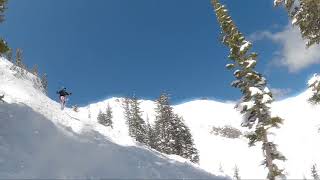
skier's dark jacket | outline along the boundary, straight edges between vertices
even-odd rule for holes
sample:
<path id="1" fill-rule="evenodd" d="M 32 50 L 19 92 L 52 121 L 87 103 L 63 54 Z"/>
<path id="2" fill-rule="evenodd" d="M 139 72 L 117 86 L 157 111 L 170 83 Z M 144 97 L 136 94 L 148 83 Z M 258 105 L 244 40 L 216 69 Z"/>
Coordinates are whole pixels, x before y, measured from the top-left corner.
<path id="1" fill-rule="evenodd" d="M 65 90 L 67 89 L 63 89 L 59 91 L 57 91 L 57 95 L 58 94 L 61 96 L 65 96 L 70 95 L 73 93 L 69 93 Z"/>

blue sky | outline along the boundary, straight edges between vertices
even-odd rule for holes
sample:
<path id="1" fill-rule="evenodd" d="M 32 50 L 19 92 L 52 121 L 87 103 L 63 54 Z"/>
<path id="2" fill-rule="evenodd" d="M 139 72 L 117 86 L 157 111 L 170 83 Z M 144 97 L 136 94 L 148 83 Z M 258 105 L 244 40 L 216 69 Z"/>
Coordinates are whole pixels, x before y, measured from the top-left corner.
<path id="1" fill-rule="evenodd" d="M 113 96 L 122 96 L 134 94 L 141 98 L 154 99 L 163 91 L 170 92 L 174 103 L 201 97 L 208 97 L 221 100 L 237 100 L 240 96 L 238 90 L 230 87 L 230 83 L 233 79 L 232 73 L 223 67 L 229 62 L 227 58 L 228 49 L 221 44 L 218 39 L 220 30 L 209 0 L 103 0 L 9 0 L 5 23 L 1 24 L 0 33 L 8 42 L 12 48 L 23 48 L 25 63 L 30 67 L 34 64 L 38 64 L 41 73 L 46 72 L 49 78 L 49 96 L 56 99 L 56 90 L 63 85 L 72 91 L 73 95 L 70 99 L 70 104 L 83 105 Z M 285 33 L 289 19 L 282 8 L 273 8 L 273 0 L 247 0 L 245 1 L 225 1 L 235 22 L 243 33 L 254 40 L 254 48 L 259 54 L 258 70 L 266 75 L 272 88 L 276 89 L 288 95 L 293 95 L 305 89 L 308 77 L 319 69 L 317 62 L 318 56 L 312 56 L 308 66 L 301 68 L 291 68 L 291 64 L 279 66 L 281 61 L 287 62 L 285 58 L 290 56 L 295 50 L 290 49 L 290 33 Z"/>

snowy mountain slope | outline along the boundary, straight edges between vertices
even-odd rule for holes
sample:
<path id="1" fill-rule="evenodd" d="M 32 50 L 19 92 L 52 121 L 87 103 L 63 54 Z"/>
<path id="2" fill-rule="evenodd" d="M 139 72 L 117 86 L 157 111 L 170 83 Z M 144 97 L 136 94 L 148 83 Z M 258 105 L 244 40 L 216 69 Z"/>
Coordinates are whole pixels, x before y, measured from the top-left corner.
<path id="1" fill-rule="evenodd" d="M 241 178 L 263 178 L 267 175 L 262 166 L 258 166 L 261 162 L 262 158 L 261 145 L 256 146 L 248 149 L 247 140 L 243 138 L 239 139 L 230 139 L 217 136 L 216 137 L 209 133 L 210 127 L 214 126 L 229 125 L 245 131 L 247 130 L 240 127 L 241 117 L 233 108 L 235 104 L 223 104 L 215 102 L 205 101 L 196 101 L 176 106 L 176 111 L 184 115 L 186 122 L 190 127 L 195 139 L 195 142 L 200 151 L 200 166 L 210 171 L 218 169 L 217 165 L 211 162 L 221 161 L 221 165 L 227 174 L 232 174 L 235 165 L 239 166 Z M 274 130 L 275 136 L 270 136 L 279 146 L 279 150 L 284 153 L 288 160 L 283 164 L 287 172 L 287 177 L 293 179 L 300 179 L 304 176 L 311 179 L 310 168 L 315 163 L 320 163 L 320 135 L 318 131 L 320 123 L 318 118 L 320 114 L 319 107 L 312 106 L 307 102 L 310 92 L 306 91 L 300 95 L 277 102 L 273 103 L 273 114 L 281 117 L 286 120 L 280 130 Z"/>
<path id="2" fill-rule="evenodd" d="M 245 178 L 265 178 L 263 168 L 257 166 L 260 162 L 262 158 L 261 153 L 259 148 L 248 148 L 247 142 L 245 138 L 239 139 L 230 139 L 218 136 L 215 136 L 210 133 L 213 126 L 219 126 L 230 125 L 243 131 L 247 130 L 240 126 L 241 118 L 240 114 L 233 109 L 234 105 L 230 103 L 224 103 L 206 100 L 197 100 L 174 106 L 175 112 L 184 117 L 186 123 L 191 130 L 196 146 L 200 153 L 200 166 L 205 169 L 215 174 L 219 173 L 226 173 L 232 177 L 234 168 L 236 164 L 240 169 L 241 175 Z M 109 103 L 113 108 L 114 112 L 114 123 L 123 123 L 123 114 L 121 104 L 123 98 L 112 98 L 107 100 L 90 105 L 86 107 L 80 108 L 80 114 L 91 114 L 91 121 L 97 121 L 97 116 L 100 110 L 104 110 Z M 141 100 L 141 106 L 144 120 L 148 116 L 151 123 L 153 124 L 155 115 L 154 108 L 156 107 L 154 102 L 149 100 Z M 127 137 L 127 131 L 121 131 L 121 125 L 115 126 L 114 130 L 118 132 L 120 137 Z M 255 169 L 254 173 L 249 169 Z M 241 168 L 245 166 L 245 170 Z M 248 158 L 248 153 L 251 156 Z M 221 166 L 223 171 L 221 172 Z"/>
<path id="3" fill-rule="evenodd" d="M 230 125 L 244 131 L 248 131 L 238 126 L 241 124 L 241 116 L 233 108 L 235 104 L 227 104 L 210 101 L 195 101 L 176 106 L 176 110 L 179 114 L 184 115 L 186 122 L 190 127 L 195 140 L 196 145 L 200 151 L 200 166 L 209 171 L 219 170 L 220 166 L 211 162 L 220 162 L 226 174 L 232 175 L 235 165 L 239 167 L 241 177 L 245 179 L 253 179 L 266 177 L 266 172 L 262 166 L 258 166 L 262 160 L 261 146 L 258 144 L 256 147 L 248 148 L 247 141 L 245 138 L 237 139 L 232 139 L 210 135 L 210 127 L 215 126 Z M 273 103 L 273 114 L 281 117 L 286 120 L 280 129 L 274 131 L 275 136 L 269 136 L 279 145 L 279 149 L 285 155 L 288 160 L 284 163 L 279 162 L 285 167 L 287 174 L 287 178 L 292 179 L 300 179 L 304 177 L 311 178 L 310 173 L 311 166 L 315 163 L 320 164 L 320 135 L 318 130 L 320 123 L 318 118 L 320 114 L 319 107 L 308 104 L 307 100 L 311 92 L 307 91 L 297 96 Z"/>
<path id="4" fill-rule="evenodd" d="M 242 137 L 237 139 L 233 139 L 214 135 L 211 132 L 213 127 L 231 126 L 240 130 L 244 133 L 249 130 L 240 126 L 242 119 L 240 114 L 234 108 L 234 103 L 225 103 L 208 100 L 196 100 L 174 106 L 175 112 L 184 117 L 186 123 L 190 128 L 195 141 L 196 146 L 200 153 L 200 166 L 208 171 L 215 173 L 222 171 L 230 176 L 233 176 L 235 165 L 239 168 L 242 179 L 262 179 L 266 177 L 266 171 L 263 166 L 259 166 L 263 158 L 260 144 L 254 147 L 248 147 L 248 142 L 246 138 Z M 273 114 L 278 115 L 285 120 L 283 126 L 278 130 L 274 130 L 274 135 L 269 137 L 279 145 L 279 149 L 288 159 L 285 163 L 279 162 L 281 167 L 285 167 L 288 179 L 300 179 L 304 177 L 311 178 L 310 171 L 311 166 L 315 163 L 320 164 L 320 134 L 318 129 L 320 128 L 320 120 L 317 118 L 320 117 L 320 107 L 311 105 L 306 101 L 310 95 L 310 91 L 306 91 L 297 96 L 273 103 Z M 104 110 L 108 103 L 113 106 L 115 111 L 115 121 L 120 121 L 124 124 L 121 112 L 121 98 L 112 98 L 80 109 L 82 114 L 91 113 L 91 121 L 95 121 L 99 110 Z M 153 101 L 146 100 L 142 100 L 141 107 L 144 119 L 148 115 L 150 122 L 154 122 L 154 111 L 155 105 Z M 127 136 L 127 132 L 119 131 L 122 136 Z"/>
<path id="5" fill-rule="evenodd" d="M 47 97 L 35 88 L 35 76 L 28 74 L 22 79 L 16 78 L 13 71 L 9 70 L 12 64 L 4 59 L 0 59 L 0 94 L 5 94 L 5 99 L 6 103 L 0 103 L 0 178 L 114 178 L 134 178 L 138 179 L 153 178 L 170 178 L 225 179 L 208 173 L 191 163 L 181 158 L 167 156 L 149 149 L 132 141 L 127 135 L 127 127 L 122 119 L 120 106 L 116 104 L 112 104 L 118 117 L 115 121 L 115 130 L 100 125 L 88 117 L 88 114 L 83 112 L 75 113 L 70 109 L 60 110 L 60 105 Z"/>
<path id="6" fill-rule="evenodd" d="M 7 157 L 0 159 L 0 163 L 6 164 L 5 172 L 0 169 L 5 178 L 11 175 L 33 175 L 39 177 L 47 175 L 76 176 L 101 176 L 112 173 L 105 169 L 109 168 L 122 175 L 129 175 L 133 177 L 164 177 L 181 177 L 182 173 L 186 177 L 206 178 L 208 174 L 204 173 L 185 159 L 170 155 L 163 155 L 148 149 L 142 145 L 135 142 L 128 136 L 128 128 L 123 117 L 122 98 L 112 98 L 80 108 L 78 114 L 70 109 L 61 112 L 58 103 L 49 99 L 34 88 L 32 75 L 28 76 L 28 80 L 21 80 L 14 77 L 9 69 L 10 63 L 0 59 L 0 93 L 5 92 L 5 99 L 9 104 L 1 105 L 0 117 L 12 118 L 12 116 L 21 116 L 19 111 L 28 111 L 31 117 L 22 122 L 35 122 L 30 125 L 22 124 L 15 119 L 11 127 L 7 127 L 5 133 L 0 134 L 0 157 Z M 266 170 L 260 164 L 262 160 L 261 145 L 249 148 L 245 138 L 234 139 L 213 135 L 211 131 L 213 127 L 221 127 L 228 125 L 238 129 L 244 132 L 249 130 L 240 126 L 241 116 L 234 108 L 234 104 L 205 100 L 196 100 L 174 106 L 174 111 L 184 117 L 186 123 L 190 128 L 200 155 L 200 167 L 214 174 L 224 174 L 233 175 L 235 165 L 239 168 L 241 178 L 246 179 L 262 179 L 266 177 Z M 320 135 L 318 131 L 320 124 L 318 118 L 320 114 L 320 106 L 313 106 L 307 103 L 307 99 L 310 95 L 310 91 L 306 91 L 297 96 L 273 103 L 273 113 L 285 119 L 284 124 L 279 130 L 274 131 L 276 136 L 271 136 L 279 146 L 279 150 L 289 159 L 283 165 L 287 172 L 287 179 L 300 179 L 304 177 L 310 178 L 310 168 L 315 163 L 320 164 Z M 57 173 L 47 174 L 34 173 L 40 164 L 46 164 L 46 160 L 36 161 L 32 167 L 31 159 L 40 159 L 40 153 L 32 154 L 43 143 L 48 145 L 52 139 L 48 137 L 57 137 L 62 140 L 45 149 L 54 149 L 53 154 L 47 157 L 48 161 L 53 161 L 52 168 Z M 108 103 L 112 107 L 114 118 L 114 128 L 112 129 L 99 125 L 96 118 L 99 111 L 104 111 Z M 141 106 L 144 120 L 148 116 L 151 123 L 154 122 L 154 102 L 149 100 L 142 100 Z M 47 139 L 43 138 L 38 145 L 34 140 L 37 133 L 45 134 L 48 130 Z M 8 129 L 16 129 L 16 134 L 23 133 L 22 137 L 28 137 L 25 144 L 16 136 Z M 123 161 L 135 167 L 134 171 L 116 171 L 130 167 L 117 161 Z M 74 174 L 78 168 L 71 169 L 71 165 L 78 165 L 80 169 L 83 169 L 83 173 Z M 23 171 L 14 170 L 21 165 L 19 159 L 23 159 Z M 103 172 L 96 169 L 90 170 L 90 167 L 99 167 L 105 165 Z M 28 150 L 23 150 L 11 147 L 23 147 L 27 144 Z M 68 160 L 69 155 L 72 160 L 65 166 L 60 165 Z M 20 153 L 22 157 L 16 158 L 10 158 Z M 5 114 L 14 109 L 18 112 Z M 13 159 L 13 163 L 4 163 L 11 159 Z M 61 158 L 54 158 L 61 152 Z M 39 129 L 40 120 L 44 123 Z M 113 166 L 115 160 L 119 165 Z M 17 140 L 6 141 L 10 138 Z M 143 165 L 145 168 L 136 168 Z M 48 164 L 44 169 L 50 168 Z M 104 158 L 99 157 L 103 154 Z M 87 152 L 95 152 L 91 154 Z"/>
<path id="7" fill-rule="evenodd" d="M 320 130 L 319 132 L 320 124 L 320 106 L 313 106 L 308 103 L 307 100 L 311 93 L 310 91 L 306 91 L 295 97 L 289 98 L 285 100 L 278 102 L 273 105 L 274 109 L 273 113 L 280 116 L 286 120 L 284 126 L 280 130 L 276 132 L 278 135 L 276 141 L 280 144 L 279 147 L 287 157 L 286 167 L 290 170 L 290 175 L 291 173 L 294 178 L 301 174 L 305 174 L 307 178 L 311 178 L 310 174 L 310 170 L 311 166 L 315 163 L 320 164 Z"/>
<path id="8" fill-rule="evenodd" d="M 82 178 L 86 177 L 93 178 L 99 178 L 103 177 L 114 178 L 137 178 L 139 179 L 146 178 L 214 178 L 213 177 L 187 164 L 177 162 L 143 148 L 133 146 L 129 147 L 124 147 L 107 140 L 104 136 L 94 130 L 79 134 L 73 134 L 69 131 L 70 135 L 66 135 L 49 120 L 25 106 L 11 104 L 9 105 L 0 105 L 1 113 L 0 123 L 2 124 L 1 136 L 0 140 L 1 144 L 0 152 L 1 156 L 0 177 L 3 178 Z"/>

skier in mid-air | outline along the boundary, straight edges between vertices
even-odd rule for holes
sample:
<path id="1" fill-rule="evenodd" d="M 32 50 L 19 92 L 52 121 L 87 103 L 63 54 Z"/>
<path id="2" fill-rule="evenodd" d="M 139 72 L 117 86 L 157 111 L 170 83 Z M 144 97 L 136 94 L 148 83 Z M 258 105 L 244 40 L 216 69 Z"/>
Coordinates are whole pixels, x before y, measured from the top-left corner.
<path id="1" fill-rule="evenodd" d="M 57 91 L 57 94 L 59 94 L 60 103 L 61 105 L 61 109 L 63 110 L 65 106 L 67 98 L 67 96 L 72 95 L 72 93 L 67 92 L 65 87 L 62 87 L 60 91 Z"/>

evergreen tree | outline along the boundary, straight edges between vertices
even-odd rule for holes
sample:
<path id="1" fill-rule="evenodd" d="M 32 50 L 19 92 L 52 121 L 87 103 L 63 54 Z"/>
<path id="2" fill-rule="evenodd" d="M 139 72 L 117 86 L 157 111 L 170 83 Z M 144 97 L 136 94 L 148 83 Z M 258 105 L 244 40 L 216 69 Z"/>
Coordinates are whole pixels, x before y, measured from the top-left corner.
<path id="1" fill-rule="evenodd" d="M 16 67 L 13 67 L 13 68 L 17 73 L 18 76 L 22 77 L 27 74 L 27 70 L 25 69 L 27 69 L 25 65 L 23 63 L 22 50 L 18 48 L 16 51 Z"/>
<path id="2" fill-rule="evenodd" d="M 284 4 L 289 16 L 292 20 L 292 24 L 298 26 L 300 30 L 302 37 L 307 40 L 307 42 L 306 46 L 309 47 L 315 44 L 319 44 L 320 42 L 320 1 L 318 0 L 297 0 L 298 3 L 295 3 L 295 0 L 275 0 L 274 2 L 275 6 L 277 6 L 281 4 Z"/>
<path id="3" fill-rule="evenodd" d="M 147 142 L 148 146 L 149 146 L 154 149 L 156 149 L 155 142 L 156 138 L 156 134 L 155 134 L 154 130 L 149 121 L 149 118 L 147 114 L 146 123 L 147 138 Z"/>
<path id="4" fill-rule="evenodd" d="M 89 104 L 88 111 L 88 118 L 91 119 L 91 109 Z"/>
<path id="5" fill-rule="evenodd" d="M 168 129 L 168 133 L 169 133 L 171 138 L 168 145 L 169 146 L 171 150 L 171 154 L 181 155 L 183 157 L 182 155 L 187 156 L 183 153 L 186 153 L 184 147 L 183 148 L 185 141 L 184 143 L 185 136 L 182 125 L 183 125 L 179 116 L 175 114 L 173 114 L 173 118 L 170 121 L 170 126 Z"/>
<path id="6" fill-rule="evenodd" d="M 131 99 L 127 97 L 126 96 L 123 100 L 122 104 L 124 111 L 124 117 L 128 126 L 129 130 L 129 136 L 134 137 L 134 126 L 131 120 L 132 119 L 131 116 L 132 118 L 130 107 L 131 103 Z"/>
<path id="7" fill-rule="evenodd" d="M 112 120 L 113 116 L 112 114 L 112 110 L 109 104 L 108 103 L 106 110 L 106 112 L 105 113 L 100 110 L 98 114 L 98 115 L 97 119 L 99 123 L 105 126 L 111 126 L 109 127 L 113 128 L 113 124 Z"/>
<path id="8" fill-rule="evenodd" d="M 167 94 L 161 94 L 159 98 L 156 103 L 157 103 L 156 111 L 157 115 L 156 114 L 155 129 L 155 134 L 157 135 L 155 139 L 155 145 L 156 149 L 167 154 L 174 154 L 179 155 L 187 159 L 190 159 L 192 162 L 197 163 L 199 162 L 199 157 L 197 149 L 195 147 L 189 128 L 183 123 L 183 118 L 178 116 L 179 115 L 174 114 L 173 110 L 169 103 L 169 98 Z"/>
<path id="9" fill-rule="evenodd" d="M 100 110 L 97 117 L 98 123 L 103 124 L 105 123 L 106 119 L 106 114 L 104 113 Z"/>
<path id="10" fill-rule="evenodd" d="M 132 124 L 133 132 L 133 137 L 134 137 L 136 141 L 146 144 L 147 144 L 147 137 L 146 126 L 144 121 L 141 116 L 142 113 L 140 109 L 140 103 L 137 98 L 136 96 L 133 96 L 130 102 L 131 103 L 130 106 L 131 107 L 130 112 L 131 116 L 130 121 L 131 121 L 130 124 Z"/>
<path id="11" fill-rule="evenodd" d="M 6 7 L 7 3 L 7 0 L 0 0 L 0 23 L 2 23 L 5 19 L 4 15 L 4 11 L 8 8 Z"/>
<path id="12" fill-rule="evenodd" d="M 113 123 L 112 118 L 113 120 L 113 114 L 112 109 L 109 104 L 109 102 L 106 109 L 106 114 L 105 121 L 104 125 L 107 126 L 111 126 L 109 127 L 113 128 Z"/>
<path id="13" fill-rule="evenodd" d="M 191 134 L 190 129 L 182 122 L 184 121 L 182 117 L 178 117 L 180 122 L 179 122 L 181 130 L 181 133 L 183 141 L 182 145 L 183 149 L 181 156 L 187 159 L 190 159 L 190 161 L 195 163 L 199 163 L 199 153 L 195 146 L 193 138 Z M 180 136 L 176 137 L 179 138 L 179 137 Z"/>
<path id="14" fill-rule="evenodd" d="M 45 72 L 41 78 L 41 83 L 43 90 L 43 91 L 46 95 L 48 92 L 48 82 L 47 75 Z"/>
<path id="15" fill-rule="evenodd" d="M 7 8 L 7 0 L 0 0 L 0 23 L 1 23 L 5 20 L 4 16 L 4 12 Z M 4 41 L 1 37 L 0 40 L 0 54 L 1 56 L 9 51 L 10 49 L 8 45 L 5 40 Z"/>
<path id="16" fill-rule="evenodd" d="M 9 47 L 6 41 L 1 38 L 0 39 L 0 54 L 1 56 L 7 52 L 9 51 Z"/>
<path id="17" fill-rule="evenodd" d="M 315 105 L 320 103 L 320 76 L 318 74 L 314 74 L 312 78 L 308 81 L 308 86 L 310 90 L 311 88 L 312 94 L 312 96 L 308 99 L 309 103 L 313 104 Z"/>
<path id="18" fill-rule="evenodd" d="M 268 168 L 268 176 L 267 178 L 272 180 L 285 177 L 283 170 L 278 168 L 274 161 L 277 160 L 285 160 L 285 158 L 277 149 L 276 145 L 268 139 L 269 129 L 275 127 L 278 129 L 283 120 L 278 117 L 272 117 L 270 111 L 270 107 L 273 100 L 272 94 L 266 86 L 266 80 L 261 74 L 254 70 L 256 65 L 257 53 L 249 53 L 252 44 L 244 39 L 245 38 L 238 29 L 229 15 L 227 9 L 216 0 L 212 0 L 212 3 L 215 10 L 218 21 L 222 30 L 222 42 L 231 49 L 229 57 L 232 61 L 232 63 L 225 66 L 229 69 L 235 69 L 234 74 L 236 79 L 232 84 L 233 87 L 239 88 L 243 95 L 241 100 L 236 107 L 238 108 L 243 115 L 243 119 L 242 126 L 247 127 L 250 129 L 255 128 L 246 136 L 249 140 L 249 145 L 252 146 L 258 142 L 262 142 L 262 149 L 264 156 L 263 164 Z"/>
<path id="19" fill-rule="evenodd" d="M 8 61 L 13 62 L 13 57 L 12 50 L 10 47 L 7 53 L 7 57 Z"/>
<path id="20" fill-rule="evenodd" d="M 236 166 L 235 165 L 233 179 L 236 180 L 241 180 L 241 178 L 239 172 L 239 168 Z"/>
<path id="21" fill-rule="evenodd" d="M 160 96 L 156 102 L 156 110 L 155 108 L 156 115 L 155 126 L 156 142 L 155 140 L 156 149 L 161 152 L 168 154 L 172 154 L 173 152 L 171 145 L 172 147 L 172 142 L 174 141 L 171 132 L 172 126 L 171 122 L 174 118 L 174 114 L 172 108 L 169 104 L 169 98 L 167 94 L 164 93 L 160 95 Z"/>
<path id="22" fill-rule="evenodd" d="M 199 156 L 198 151 L 195 146 L 190 130 L 184 123 L 184 122 L 183 118 L 175 114 L 173 119 L 172 122 L 172 136 L 174 141 L 172 141 L 172 146 L 173 154 L 179 155 L 185 158 L 190 160 L 195 163 L 199 163 Z"/>
<path id="23" fill-rule="evenodd" d="M 0 54 L 1 56 L 7 52 L 9 51 L 9 47 L 6 41 L 1 38 L 0 39 Z"/>
<path id="24" fill-rule="evenodd" d="M 314 180 L 320 180 L 319 176 L 317 171 L 316 164 L 314 164 L 311 169 L 312 176 Z"/>
<path id="25" fill-rule="evenodd" d="M 39 65 L 35 64 L 32 69 L 31 72 L 33 74 L 36 76 L 38 76 L 38 66 Z"/>
<path id="26" fill-rule="evenodd" d="M 22 57 L 22 50 L 18 48 L 16 51 L 16 66 L 20 67 L 18 68 L 23 68 L 24 64 L 23 66 Z"/>
<path id="27" fill-rule="evenodd" d="M 130 98 L 126 97 L 125 97 L 122 102 L 122 106 L 124 110 L 124 116 L 128 124 L 128 122 L 131 116 L 130 107 Z"/>
<path id="28" fill-rule="evenodd" d="M 148 144 L 148 140 L 146 126 L 144 121 L 141 116 L 142 116 L 141 113 L 142 113 L 139 106 L 140 106 L 140 101 L 139 103 L 138 99 L 134 96 L 131 98 L 126 97 L 123 101 L 124 115 L 129 128 L 129 135 L 135 139 L 137 141 L 146 144 Z"/>

